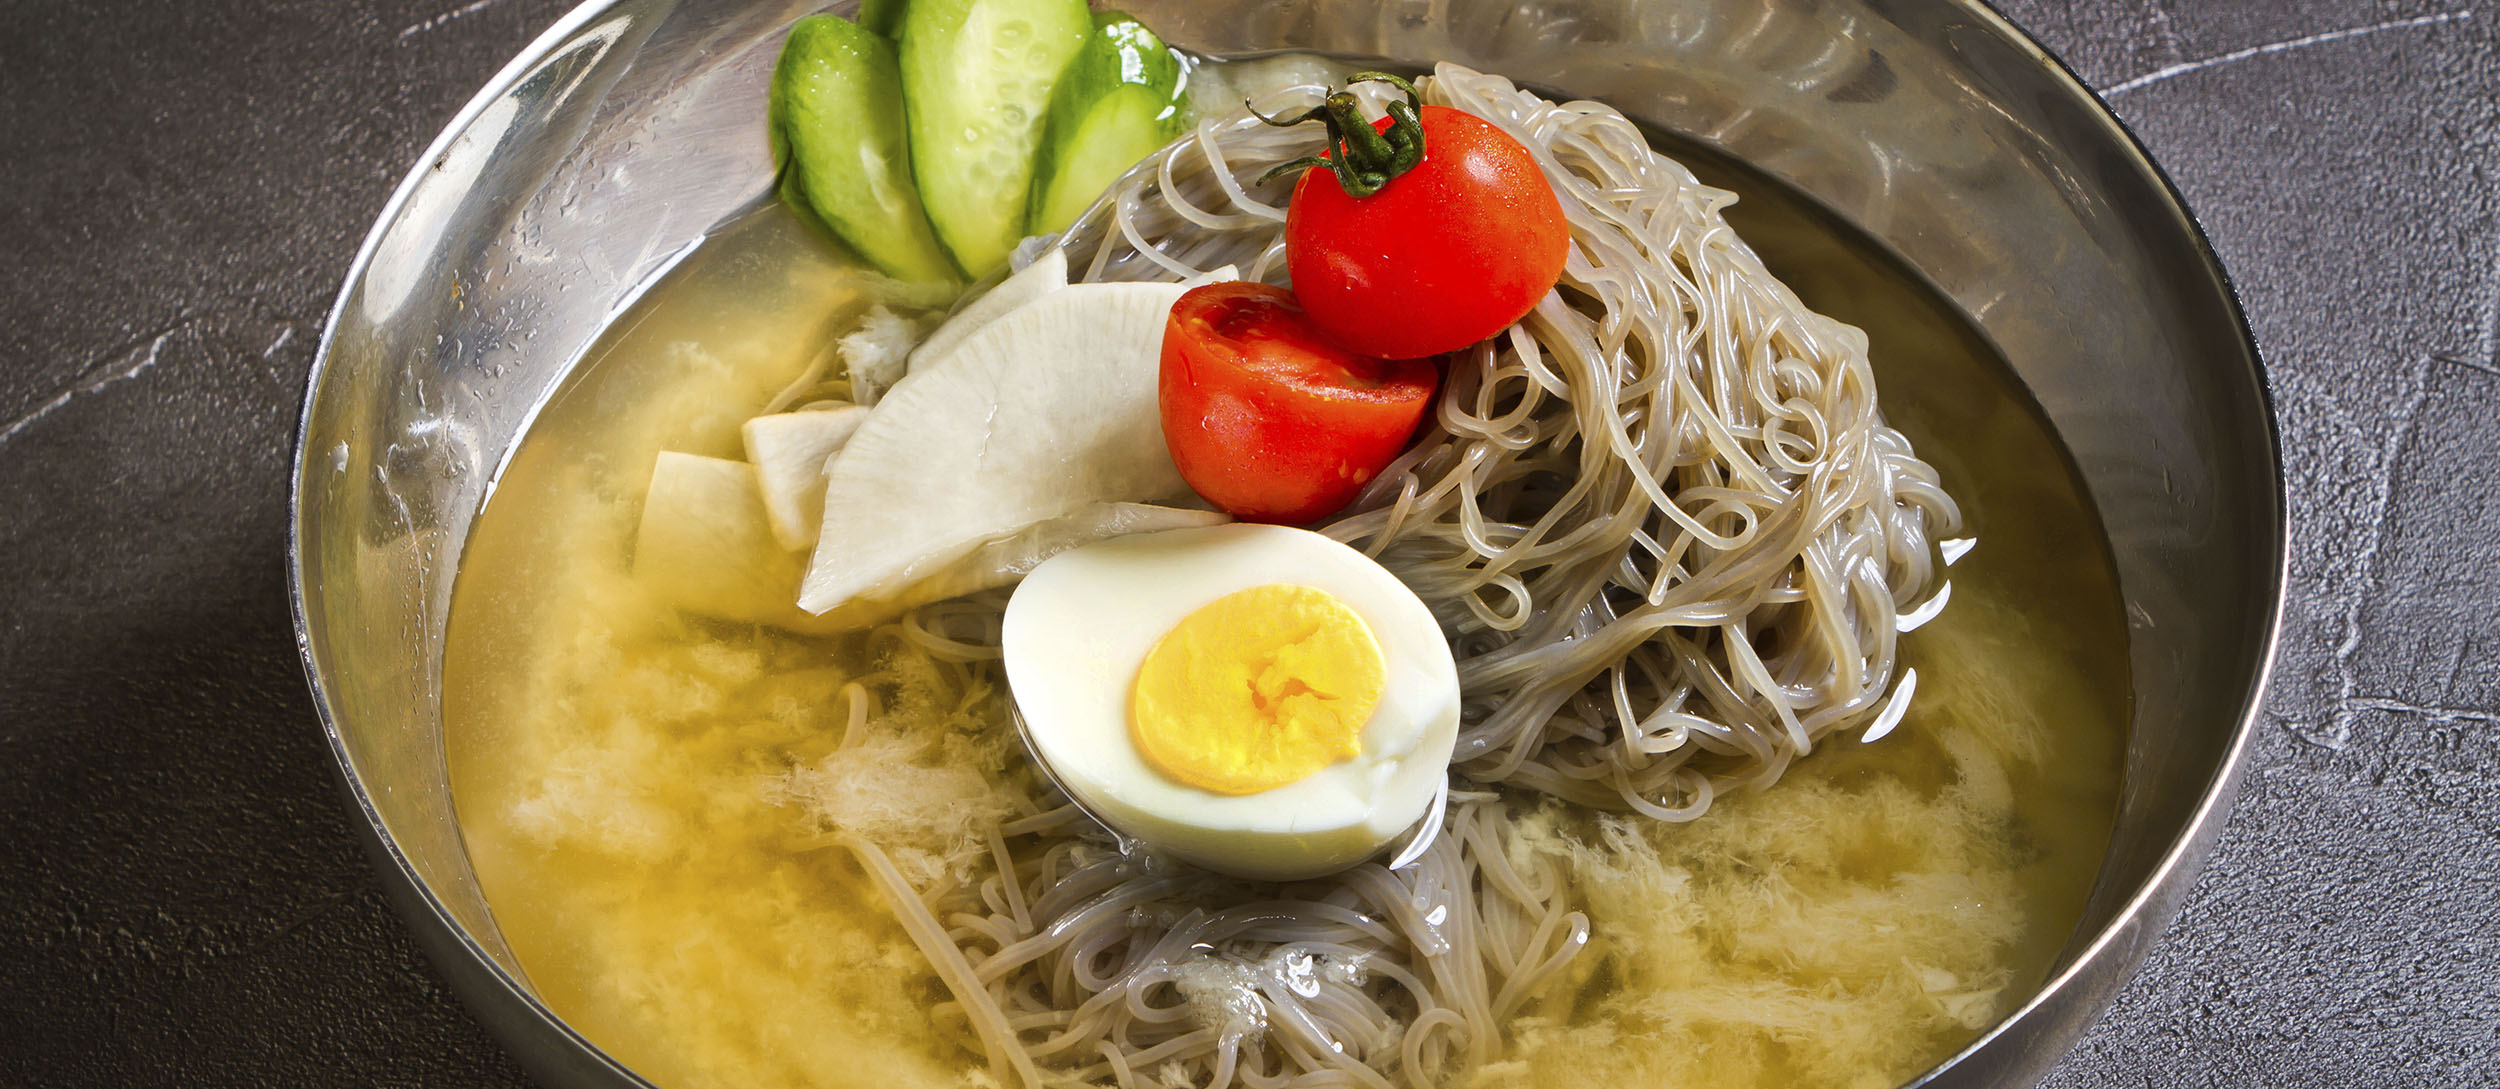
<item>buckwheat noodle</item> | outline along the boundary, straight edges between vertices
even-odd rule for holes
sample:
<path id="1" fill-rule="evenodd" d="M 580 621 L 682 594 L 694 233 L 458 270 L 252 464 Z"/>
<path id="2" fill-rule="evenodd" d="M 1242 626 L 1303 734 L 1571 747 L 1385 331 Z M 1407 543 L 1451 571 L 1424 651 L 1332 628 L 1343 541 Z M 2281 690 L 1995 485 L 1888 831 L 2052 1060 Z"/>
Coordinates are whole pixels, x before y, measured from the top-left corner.
<path id="1" fill-rule="evenodd" d="M 1952 533 L 1960 515 L 1931 470 L 1882 419 L 1861 332 L 1813 313 L 1767 272 L 1719 214 L 1734 196 L 1703 185 L 1607 106 L 1546 101 L 1495 77 L 1444 64 L 1423 86 L 1425 99 L 1482 116 L 1531 147 L 1557 188 L 1574 240 L 1561 285 L 1511 332 L 1451 359 L 1444 391 L 1418 443 L 1325 531 L 1377 557 L 1430 604 L 1456 647 L 1465 702 L 1453 798 L 1440 836 L 1418 860 L 1394 872 L 1375 862 L 1322 880 L 1278 886 L 1219 877 L 1118 845 L 1049 790 L 1019 776 L 1020 813 L 987 836 L 978 879 L 913 883 L 878 843 L 839 833 L 957 1000 L 945 1013 L 1000 1080 L 1032 1086 L 1427 1087 L 1498 1054 L 1502 1029 L 1590 938 L 1555 866 L 1520 846 L 1513 817 L 1535 794 L 1677 822 L 1698 817 L 1719 791 L 1768 785 L 1822 737 L 1872 722 L 1910 689 L 1896 680 L 1896 632 L 1938 582 L 1932 536 Z M 1253 184 L 1271 165 L 1309 154 L 1317 137 L 1238 116 L 1211 121 L 1131 174 L 1061 241 L 1085 280 L 1174 279 L 1233 264 L 1248 278 L 1282 282 L 1285 184 Z M 998 701 L 975 667 L 997 654 L 995 595 L 925 607 L 880 636 L 955 669 L 968 699 Z M 1310 89 L 1260 104 L 1271 112 L 1309 103 Z M 853 729 L 870 712 L 854 688 Z"/>

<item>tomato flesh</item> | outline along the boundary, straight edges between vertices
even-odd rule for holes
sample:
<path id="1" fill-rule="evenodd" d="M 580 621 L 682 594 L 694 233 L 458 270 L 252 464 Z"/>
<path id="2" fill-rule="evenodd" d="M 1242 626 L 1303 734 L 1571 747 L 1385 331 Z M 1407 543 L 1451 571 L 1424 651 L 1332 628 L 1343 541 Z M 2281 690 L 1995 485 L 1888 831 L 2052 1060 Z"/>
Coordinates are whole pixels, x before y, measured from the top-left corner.
<path id="1" fill-rule="evenodd" d="M 1569 251 L 1568 225 L 1551 184 L 1529 149 L 1490 123 L 1463 111 L 1428 104 L 1420 110 L 1426 152 L 1422 162 L 1369 197 L 1350 197 L 1328 169 L 1307 169 L 1293 189 L 1285 236 L 1293 292 L 1317 325 L 1353 351 L 1397 360 L 1451 352 L 1489 338 L 1527 314 L 1557 283 Z"/>
<path id="2" fill-rule="evenodd" d="M 1402 452 L 1428 408 L 1439 379 L 1438 365 L 1428 359 L 1385 360 L 1349 350 L 1312 324 L 1292 293 L 1270 285 L 1229 281 L 1195 288 L 1178 300 L 1168 319 L 1161 351 L 1158 400 L 1167 447 L 1188 485 L 1215 505 L 1244 521 L 1305 525 L 1340 509 Z"/>

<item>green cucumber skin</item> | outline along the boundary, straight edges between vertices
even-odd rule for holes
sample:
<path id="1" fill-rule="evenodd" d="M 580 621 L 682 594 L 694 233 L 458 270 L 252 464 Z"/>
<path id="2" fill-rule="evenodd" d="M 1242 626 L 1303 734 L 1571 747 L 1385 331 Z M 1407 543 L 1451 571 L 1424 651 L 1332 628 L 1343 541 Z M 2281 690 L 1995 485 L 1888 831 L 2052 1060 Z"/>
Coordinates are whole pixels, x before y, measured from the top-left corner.
<path id="1" fill-rule="evenodd" d="M 1035 157 L 1054 85 L 1091 33 L 1093 22 L 1083 0 L 910 0 L 903 21 L 900 56 L 914 173 L 937 237 L 974 279 L 1001 266 L 1024 234 Z"/>
<path id="2" fill-rule="evenodd" d="M 903 19 L 906 12 L 908 0 L 862 0 L 855 20 L 859 25 L 889 39 L 898 39 Z"/>
<path id="3" fill-rule="evenodd" d="M 1065 230 L 1120 174 L 1179 135 L 1189 121 L 1184 69 L 1179 59 L 1151 30 L 1127 15 L 1109 11 L 1098 17 L 1097 26 L 1054 90 L 1038 158 L 1028 229 L 1037 235 Z"/>
<path id="4" fill-rule="evenodd" d="M 892 43 L 839 17 L 818 14 L 794 24 L 775 68 L 767 113 L 784 195 L 805 218 L 822 226 L 868 262 L 898 279 L 916 282 L 957 282 L 958 274 L 932 232 L 910 173 L 900 73 Z"/>
<path id="5" fill-rule="evenodd" d="M 1161 92 L 1131 83 L 1113 88 L 1064 127 L 1053 130 L 1067 142 L 1048 160 L 1047 172 L 1034 179 L 1032 233 L 1055 234 L 1068 229 L 1123 173 L 1170 142 L 1172 99 Z"/>

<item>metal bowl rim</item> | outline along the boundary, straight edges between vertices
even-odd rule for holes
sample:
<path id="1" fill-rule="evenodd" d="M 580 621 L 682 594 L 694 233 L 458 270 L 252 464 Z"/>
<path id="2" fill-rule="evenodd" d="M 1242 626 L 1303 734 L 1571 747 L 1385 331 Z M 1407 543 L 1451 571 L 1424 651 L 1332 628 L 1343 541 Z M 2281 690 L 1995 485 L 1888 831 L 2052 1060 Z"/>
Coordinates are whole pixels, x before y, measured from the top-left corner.
<path id="1" fill-rule="evenodd" d="M 289 492 L 288 589 L 299 655 L 324 737 L 337 766 L 340 783 L 365 825 L 361 830 L 369 847 L 388 859 L 411 898 L 394 903 L 416 905 L 502 988 L 545 1026 L 636 1087 L 659 1089 L 582 1035 L 503 968 L 450 913 L 445 904 L 414 867 L 383 820 L 348 751 L 314 649 L 305 564 L 304 497 L 313 472 L 310 442 L 317 394 L 329 370 L 335 339 L 357 285 L 366 277 L 381 242 L 430 171 L 428 165 L 449 152 L 487 110 L 574 36 L 621 0 L 585 0 L 559 18 L 513 58 L 467 101 L 421 154 L 387 201 L 347 270 L 338 297 L 324 323 L 298 415 L 295 464 Z"/>
<path id="2" fill-rule="evenodd" d="M 2261 348 L 2250 325 L 2239 289 L 2214 249 L 2209 235 L 2172 177 L 2101 93 L 2088 86 L 2058 52 L 2037 41 L 1997 10 L 1991 0 L 1939 0 L 1964 8 L 1983 18 L 1998 35 L 2028 48 L 2044 60 L 2052 79 L 2090 104 L 2092 115 L 2117 136 L 2123 149 L 2156 183 L 2188 233 L 2196 261 L 2217 286 L 2234 329 L 2245 348 L 2250 380 L 2258 396 L 2266 457 L 2264 470 L 2275 486 L 2266 492 L 2265 531 L 2273 555 L 2262 617 L 2262 643 L 2222 757 L 2185 822 L 2140 883 L 2089 942 L 2075 948 L 2062 969 L 2043 982 L 2031 997 L 1959 1050 L 1902 1088 L 1915 1089 L 1962 1062 L 2064 991 L 2144 914 L 2152 897 L 2169 885 L 2182 867 L 2197 868 L 2203 864 L 2201 841 L 2212 835 L 2233 804 L 2255 726 L 2278 659 L 2283 606 L 2290 584 L 2287 486 L 2279 412 Z M 2155 926 L 2165 930 L 2173 920 L 2162 919 Z"/>

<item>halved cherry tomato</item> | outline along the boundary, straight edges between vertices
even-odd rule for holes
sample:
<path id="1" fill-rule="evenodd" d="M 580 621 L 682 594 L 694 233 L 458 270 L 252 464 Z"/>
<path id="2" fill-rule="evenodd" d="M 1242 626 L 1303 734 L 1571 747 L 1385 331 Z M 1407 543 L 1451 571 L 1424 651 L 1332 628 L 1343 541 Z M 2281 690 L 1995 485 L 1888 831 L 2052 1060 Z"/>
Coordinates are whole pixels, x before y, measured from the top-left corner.
<path id="1" fill-rule="evenodd" d="M 1285 235 L 1293 292 L 1320 327 L 1354 351 L 1386 358 L 1410 358 L 1450 352 L 1488 338 L 1517 321 L 1553 288 L 1563 269 L 1569 246 L 1568 224 L 1550 182 L 1530 151 L 1496 126 L 1458 109 L 1416 104 L 1411 87 L 1393 77 L 1367 73 L 1356 79 L 1386 79 L 1408 90 L 1408 101 L 1392 104 L 1391 114 L 1360 133 L 1351 95 L 1332 95 L 1327 106 L 1284 121 L 1325 120 L 1332 131 L 1330 154 L 1313 158 L 1292 192 Z M 1363 195 L 1348 195 L 1349 181 Z"/>
<path id="2" fill-rule="evenodd" d="M 1158 393 L 1161 419 L 1169 450 L 1186 483 L 1216 506 L 1245 521 L 1306 524 L 1341 509 L 1404 449 L 1428 407 L 1439 380 L 1439 367 L 1431 360 L 1387 361 L 1349 351 L 1312 325 L 1291 292 L 1269 284 L 1226 282 L 1200 286 L 1183 295 L 1170 313 L 1162 346 Z"/>

